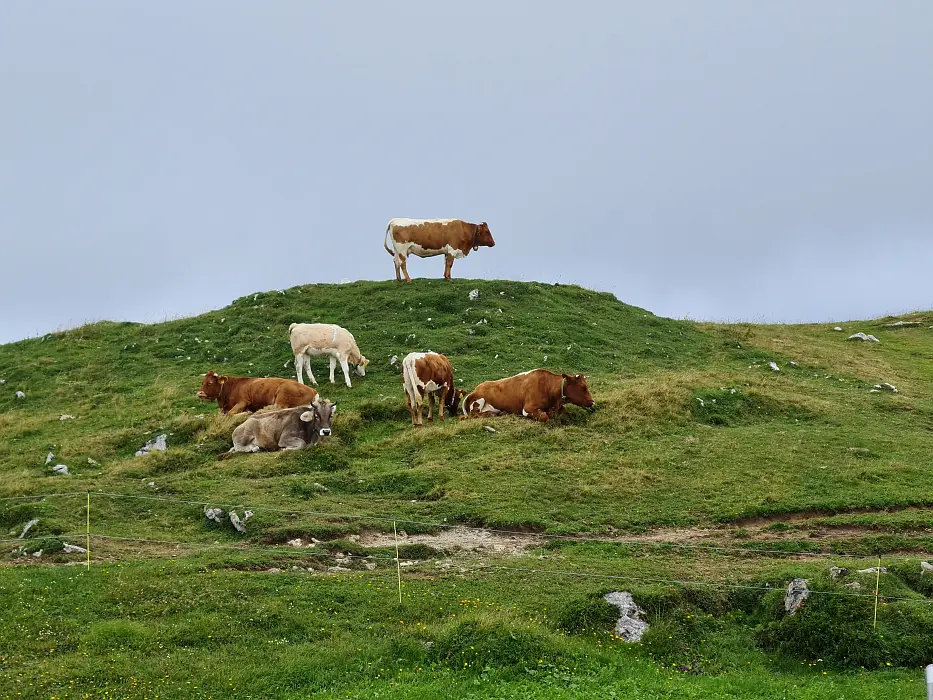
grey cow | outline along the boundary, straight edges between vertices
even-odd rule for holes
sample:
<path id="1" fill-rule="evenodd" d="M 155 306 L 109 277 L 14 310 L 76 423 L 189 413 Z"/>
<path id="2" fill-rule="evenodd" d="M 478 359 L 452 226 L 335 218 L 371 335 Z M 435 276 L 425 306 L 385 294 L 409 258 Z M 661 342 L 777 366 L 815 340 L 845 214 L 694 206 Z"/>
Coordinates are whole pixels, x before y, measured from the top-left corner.
<path id="1" fill-rule="evenodd" d="M 319 398 L 310 405 L 261 413 L 253 415 L 235 429 L 232 434 L 233 446 L 229 451 L 218 455 L 218 459 L 223 459 L 239 452 L 257 452 L 261 450 L 273 451 L 281 449 L 288 450 L 295 450 L 319 443 L 331 435 L 331 425 L 337 405 Z"/>

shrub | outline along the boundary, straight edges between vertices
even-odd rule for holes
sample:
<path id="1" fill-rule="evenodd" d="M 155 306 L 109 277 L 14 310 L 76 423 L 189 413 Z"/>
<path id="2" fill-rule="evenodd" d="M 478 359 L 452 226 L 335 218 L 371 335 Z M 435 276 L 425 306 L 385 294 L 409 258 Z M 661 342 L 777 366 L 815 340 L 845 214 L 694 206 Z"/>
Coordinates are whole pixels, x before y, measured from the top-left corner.
<path id="1" fill-rule="evenodd" d="M 547 637 L 541 632 L 514 620 L 500 620 L 484 617 L 460 620 L 439 634 L 431 650 L 431 660 L 452 669 L 481 672 L 488 667 L 495 668 L 521 670 L 536 666 L 539 659 L 554 656 L 548 652 Z"/>
<path id="2" fill-rule="evenodd" d="M 611 630 L 619 616 L 618 608 L 608 602 L 598 595 L 588 595 L 588 596 L 572 599 L 560 605 L 555 613 L 554 620 L 556 627 L 570 634 L 590 634 L 594 632 L 603 632 Z"/>

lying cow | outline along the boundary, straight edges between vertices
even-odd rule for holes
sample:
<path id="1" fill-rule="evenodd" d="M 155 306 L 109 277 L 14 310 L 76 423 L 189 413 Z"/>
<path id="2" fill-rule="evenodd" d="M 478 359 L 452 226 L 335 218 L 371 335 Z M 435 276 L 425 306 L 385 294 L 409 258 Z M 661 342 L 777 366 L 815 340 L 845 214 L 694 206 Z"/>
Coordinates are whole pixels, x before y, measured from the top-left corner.
<path id="1" fill-rule="evenodd" d="M 198 398 L 211 400 L 215 400 L 222 413 L 229 414 L 257 411 L 269 405 L 281 409 L 309 405 L 319 396 L 317 391 L 293 380 L 277 378 L 256 378 L 219 375 L 212 369 L 206 373 L 201 389 L 197 394 Z"/>
<path id="2" fill-rule="evenodd" d="M 342 369 L 347 387 L 352 387 L 349 375 L 349 364 L 356 365 L 356 373 L 360 376 L 365 376 L 365 368 L 369 361 L 361 354 L 354 337 L 349 331 L 335 324 L 320 324 L 292 323 L 289 327 L 289 337 L 293 353 L 298 382 L 304 384 L 302 369 L 305 369 L 312 384 L 317 384 L 310 367 L 310 357 L 325 355 L 330 357 L 330 383 L 334 383 L 335 366 L 338 360 Z"/>
<path id="3" fill-rule="evenodd" d="M 454 387 L 452 366 L 444 355 L 437 353 L 412 352 L 402 360 L 402 377 L 407 403 L 412 419 L 413 427 L 423 426 L 423 403 L 426 396 L 428 400 L 428 420 L 433 422 L 435 395 L 439 394 L 438 404 L 439 418 L 443 421 L 445 406 L 450 414 L 456 414 L 459 401 L 466 392 Z"/>
<path id="4" fill-rule="evenodd" d="M 401 281 L 401 271 L 408 283 L 412 281 L 407 270 L 407 255 L 412 254 L 422 258 L 445 254 L 445 266 L 444 279 L 450 280 L 453 260 L 466 257 L 471 250 L 476 251 L 481 246 L 493 247 L 495 243 L 488 226 L 485 222 L 475 224 L 456 219 L 417 219 L 395 218 L 388 223 L 384 244 L 385 249 L 394 257 L 396 280 Z"/>
<path id="5" fill-rule="evenodd" d="M 573 375 L 559 374 L 543 369 L 537 369 L 508 378 L 480 383 L 463 401 L 463 416 L 496 415 L 506 413 L 531 417 L 537 420 L 545 421 L 563 412 L 565 402 L 586 408 L 594 407 L 595 402 L 590 393 L 585 376 L 581 374 Z"/>
<path id="6" fill-rule="evenodd" d="M 331 424 L 336 411 L 336 405 L 319 398 L 308 406 L 302 406 L 257 414 L 250 417 L 243 423 L 235 428 L 232 435 L 233 446 L 228 452 L 219 454 L 217 459 L 223 459 L 239 452 L 250 452 L 301 449 L 318 443 L 328 438 L 331 434 Z"/>

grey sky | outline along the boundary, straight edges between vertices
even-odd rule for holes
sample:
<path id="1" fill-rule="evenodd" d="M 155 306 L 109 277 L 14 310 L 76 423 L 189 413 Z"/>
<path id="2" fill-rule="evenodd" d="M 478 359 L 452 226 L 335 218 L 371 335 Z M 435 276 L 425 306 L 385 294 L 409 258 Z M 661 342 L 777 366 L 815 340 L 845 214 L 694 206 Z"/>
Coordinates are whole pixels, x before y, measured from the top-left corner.
<path id="1" fill-rule="evenodd" d="M 488 222 L 498 244 L 454 264 L 453 275 L 570 282 L 613 292 L 622 300 L 673 317 L 789 321 L 855 318 L 933 306 L 933 3 L 926 0 L 757 2 L 753 0 L 560 2 L 380 3 L 242 2 L 10 2 L 0 3 L 0 342 L 105 318 L 151 321 L 213 309 L 247 293 L 311 282 L 394 278 L 392 260 L 381 247 L 386 223 L 392 217 L 455 217 Z M 440 277 L 444 263 L 438 259 L 411 261 L 412 275 Z"/>

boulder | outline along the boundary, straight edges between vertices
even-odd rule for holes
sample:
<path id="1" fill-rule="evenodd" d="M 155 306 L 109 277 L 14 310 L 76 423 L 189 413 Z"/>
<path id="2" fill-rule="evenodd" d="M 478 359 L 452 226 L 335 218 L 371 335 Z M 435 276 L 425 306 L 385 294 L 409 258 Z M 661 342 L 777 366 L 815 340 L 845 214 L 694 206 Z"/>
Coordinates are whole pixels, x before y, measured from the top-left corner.
<path id="1" fill-rule="evenodd" d="M 167 448 L 167 434 L 161 434 L 151 440 L 147 441 L 143 447 L 135 453 L 135 456 L 143 456 L 148 454 L 152 451 L 165 451 Z"/>
<path id="2" fill-rule="evenodd" d="M 837 580 L 846 576 L 849 574 L 849 569 L 841 567 L 831 566 L 829 572 L 830 570 L 830 576 L 832 580 Z"/>
<path id="3" fill-rule="evenodd" d="M 27 523 L 22 531 L 17 539 L 24 539 L 29 531 L 34 526 L 39 523 L 39 519 L 37 518 L 31 520 Z"/>
<path id="4" fill-rule="evenodd" d="M 620 616 L 616 623 L 614 634 L 627 642 L 639 642 L 650 625 L 641 618 L 645 613 L 634 601 L 630 592 L 618 591 L 613 591 L 602 596 L 605 600 L 619 609 Z"/>
<path id="5" fill-rule="evenodd" d="M 858 332 L 848 337 L 847 340 L 853 340 L 868 341 L 880 343 L 880 342 L 876 337 L 872 335 L 868 335 L 862 332 Z"/>
<path id="6" fill-rule="evenodd" d="M 66 464 L 59 464 L 52 467 L 53 471 L 59 474 L 66 475 L 70 474 L 69 469 Z"/>
<path id="7" fill-rule="evenodd" d="M 205 507 L 204 514 L 207 519 L 218 523 L 222 523 L 222 519 L 224 514 L 223 510 L 219 508 L 209 508 Z"/>
<path id="8" fill-rule="evenodd" d="M 806 579 L 796 578 L 791 581 L 786 592 L 784 601 L 785 611 L 793 616 L 809 596 L 810 592 Z"/>

